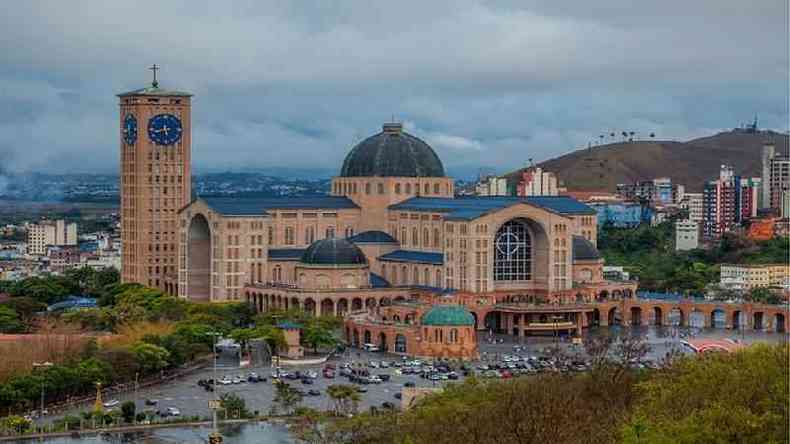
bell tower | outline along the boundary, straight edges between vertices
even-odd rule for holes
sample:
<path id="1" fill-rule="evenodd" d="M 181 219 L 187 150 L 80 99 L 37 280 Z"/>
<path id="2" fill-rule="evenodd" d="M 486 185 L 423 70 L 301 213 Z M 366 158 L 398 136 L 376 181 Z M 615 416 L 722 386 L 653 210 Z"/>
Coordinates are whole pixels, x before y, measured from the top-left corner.
<path id="1" fill-rule="evenodd" d="M 122 282 L 134 282 L 160 289 L 172 295 L 177 295 L 177 250 L 178 242 L 177 211 L 191 201 L 191 93 L 160 88 L 157 78 L 158 66 L 154 64 L 151 68 L 154 76 L 150 86 L 119 94 L 120 189 L 121 199 Z"/>

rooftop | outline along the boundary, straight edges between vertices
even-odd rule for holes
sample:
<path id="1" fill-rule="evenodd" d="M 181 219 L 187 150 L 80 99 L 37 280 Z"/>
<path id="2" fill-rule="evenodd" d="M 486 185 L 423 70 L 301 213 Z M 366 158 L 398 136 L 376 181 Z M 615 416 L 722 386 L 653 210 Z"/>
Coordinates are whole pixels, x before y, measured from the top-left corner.
<path id="1" fill-rule="evenodd" d="M 594 209 L 568 196 L 553 196 L 505 197 L 497 196 L 495 197 L 470 197 L 448 198 L 415 197 L 389 207 L 394 210 L 423 211 L 445 213 L 447 219 L 470 220 L 475 219 L 487 214 L 521 203 L 535 206 L 564 215 L 588 215 L 596 214 Z"/>
<path id="2" fill-rule="evenodd" d="M 268 214 L 269 210 L 325 209 L 329 210 L 346 209 L 355 209 L 360 208 L 346 197 L 326 196 L 314 196 L 312 197 L 301 197 L 273 198 L 269 197 L 255 198 L 215 197 L 199 197 L 198 199 L 203 201 L 214 211 L 227 216 L 260 216 Z"/>
<path id="3" fill-rule="evenodd" d="M 475 318 L 465 307 L 458 305 L 435 305 L 421 318 L 421 325 L 426 326 L 475 326 Z"/>
<path id="4" fill-rule="evenodd" d="M 187 92 L 174 90 L 169 90 L 160 88 L 152 85 L 147 87 L 123 93 L 117 95 L 118 97 L 141 96 L 160 96 L 183 97 L 190 97 L 193 95 Z"/>
<path id="5" fill-rule="evenodd" d="M 416 263 L 436 265 L 443 265 L 444 261 L 444 257 L 442 253 L 438 253 L 406 250 L 396 250 L 379 257 L 380 261 L 400 262 L 409 263 Z"/>
<path id="6" fill-rule="evenodd" d="M 358 244 L 373 243 L 377 244 L 386 243 L 390 244 L 391 243 L 397 244 L 399 242 L 386 232 L 375 230 L 362 232 L 348 238 L 349 241 Z"/>

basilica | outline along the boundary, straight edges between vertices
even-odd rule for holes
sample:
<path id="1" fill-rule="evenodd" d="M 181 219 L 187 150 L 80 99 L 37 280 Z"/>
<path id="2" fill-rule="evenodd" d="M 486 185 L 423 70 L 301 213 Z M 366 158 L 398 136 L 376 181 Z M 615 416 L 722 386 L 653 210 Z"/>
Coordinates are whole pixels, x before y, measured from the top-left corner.
<path id="1" fill-rule="evenodd" d="M 178 211 L 179 242 L 177 290 L 180 297 L 199 302 L 247 301 L 261 311 L 298 307 L 311 313 L 343 316 L 347 342 L 412 355 L 470 359 L 477 355 L 476 330 L 484 330 L 518 335 L 556 333 L 580 334 L 583 328 L 596 322 L 595 300 L 633 297 L 637 285 L 631 282 L 606 282 L 602 275 L 602 260 L 596 248 L 596 211 L 567 196 L 503 197 L 455 197 L 454 184 L 434 150 L 422 140 L 404 131 L 401 124 L 390 123 L 351 149 L 327 196 L 276 198 L 197 198 Z"/>

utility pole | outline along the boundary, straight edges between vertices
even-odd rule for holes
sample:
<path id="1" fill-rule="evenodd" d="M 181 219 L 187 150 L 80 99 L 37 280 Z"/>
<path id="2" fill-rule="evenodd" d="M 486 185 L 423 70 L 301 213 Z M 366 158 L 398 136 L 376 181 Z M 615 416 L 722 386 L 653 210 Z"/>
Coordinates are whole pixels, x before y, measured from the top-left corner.
<path id="1" fill-rule="evenodd" d="M 39 413 L 39 417 L 43 418 L 44 414 L 45 398 L 45 380 L 42 375 L 41 387 L 40 408 Z M 48 362 L 37 363 L 39 362 L 33 362 L 32 365 L 34 369 L 44 369 L 52 367 L 55 364 Z"/>

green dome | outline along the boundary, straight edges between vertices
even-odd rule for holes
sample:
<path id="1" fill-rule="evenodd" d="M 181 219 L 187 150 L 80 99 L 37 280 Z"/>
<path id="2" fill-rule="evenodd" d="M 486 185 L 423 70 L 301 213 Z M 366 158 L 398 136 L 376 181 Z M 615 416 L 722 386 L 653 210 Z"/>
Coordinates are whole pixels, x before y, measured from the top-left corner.
<path id="1" fill-rule="evenodd" d="M 424 326 L 475 326 L 475 321 L 474 317 L 464 306 L 454 305 L 436 305 L 425 314 L 422 318 L 421 324 Z"/>

